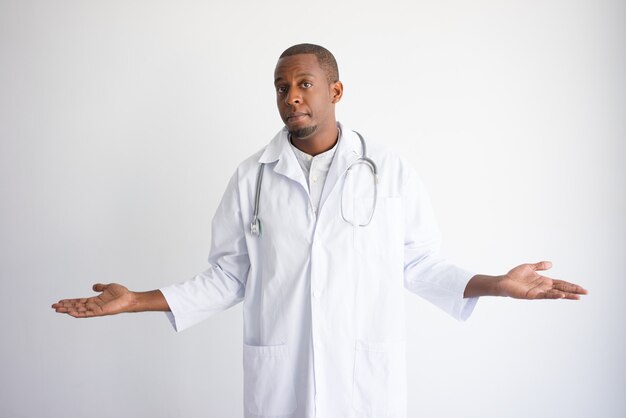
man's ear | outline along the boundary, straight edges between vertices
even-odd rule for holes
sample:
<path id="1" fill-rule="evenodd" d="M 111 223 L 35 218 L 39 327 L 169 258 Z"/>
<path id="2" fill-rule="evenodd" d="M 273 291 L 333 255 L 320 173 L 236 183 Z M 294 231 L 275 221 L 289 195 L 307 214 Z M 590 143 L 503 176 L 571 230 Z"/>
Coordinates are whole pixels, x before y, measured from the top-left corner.
<path id="1" fill-rule="evenodd" d="M 331 84 L 331 91 L 332 103 L 336 103 L 340 101 L 342 97 L 343 93 L 343 85 L 340 81 L 334 82 L 336 83 Z"/>

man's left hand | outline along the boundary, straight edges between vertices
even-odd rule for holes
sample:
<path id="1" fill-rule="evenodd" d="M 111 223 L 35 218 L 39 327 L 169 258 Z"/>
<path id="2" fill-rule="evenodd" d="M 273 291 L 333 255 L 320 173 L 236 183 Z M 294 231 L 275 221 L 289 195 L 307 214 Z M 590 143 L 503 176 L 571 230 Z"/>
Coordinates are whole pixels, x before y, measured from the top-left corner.
<path id="1" fill-rule="evenodd" d="M 576 300 L 580 299 L 580 295 L 584 295 L 588 293 L 585 289 L 578 285 L 561 280 L 553 279 L 542 275 L 537 272 L 548 270 L 552 267 L 552 263 L 548 261 L 543 261 L 532 264 L 522 264 L 512 269 L 506 274 L 500 278 L 498 285 L 499 293 L 503 296 L 521 299 L 569 299 Z"/>

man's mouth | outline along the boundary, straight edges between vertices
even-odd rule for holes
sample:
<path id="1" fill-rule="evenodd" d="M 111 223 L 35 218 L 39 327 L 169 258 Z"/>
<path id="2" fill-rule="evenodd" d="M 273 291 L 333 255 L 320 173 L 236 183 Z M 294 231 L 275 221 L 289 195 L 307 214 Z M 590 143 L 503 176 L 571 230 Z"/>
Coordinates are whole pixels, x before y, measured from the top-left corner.
<path id="1" fill-rule="evenodd" d="M 301 112 L 295 112 L 289 115 L 288 114 L 287 120 L 288 122 L 292 122 L 297 121 L 303 119 L 308 116 L 308 114 Z"/>

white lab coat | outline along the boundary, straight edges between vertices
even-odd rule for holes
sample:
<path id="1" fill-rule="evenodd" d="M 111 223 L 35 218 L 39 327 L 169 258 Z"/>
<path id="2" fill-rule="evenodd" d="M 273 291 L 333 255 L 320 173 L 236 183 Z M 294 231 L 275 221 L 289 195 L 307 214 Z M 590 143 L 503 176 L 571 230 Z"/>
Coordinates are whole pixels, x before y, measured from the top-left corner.
<path id="1" fill-rule="evenodd" d="M 342 126 L 342 134 L 324 186 L 317 217 L 312 207 L 304 174 L 289 144 L 286 129 L 282 129 L 265 148 L 243 162 L 232 176 L 212 223 L 212 246 L 207 270 L 188 281 L 161 289 L 171 309 L 170 319 L 176 330 L 180 331 L 243 300 L 244 328 L 244 417 L 335 418 L 406 417 L 405 330 L 404 289 L 417 293 L 458 319 L 465 320 L 470 314 L 477 300 L 462 298 L 465 287 L 472 274 L 436 257 L 439 235 L 427 193 L 413 169 L 400 158 L 366 137 L 368 155 L 377 163 L 379 174 L 377 206 L 371 223 L 365 227 L 356 227 L 344 222 L 340 210 L 342 190 L 344 211 L 353 220 L 367 219 L 373 183 L 367 167 L 360 165 L 350 172 L 351 179 L 343 186 L 347 167 L 361 155 L 361 144 L 356 134 Z M 258 169 L 261 162 L 265 164 L 259 207 L 262 231 L 261 237 L 252 236 L 250 230 Z"/>

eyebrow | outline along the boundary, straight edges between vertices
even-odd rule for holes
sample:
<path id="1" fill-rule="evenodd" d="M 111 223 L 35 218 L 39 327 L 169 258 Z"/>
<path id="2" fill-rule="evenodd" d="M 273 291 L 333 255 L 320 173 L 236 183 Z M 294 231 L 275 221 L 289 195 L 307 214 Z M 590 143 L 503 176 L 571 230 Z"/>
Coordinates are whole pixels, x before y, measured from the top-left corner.
<path id="1" fill-rule="evenodd" d="M 309 77 L 314 78 L 316 77 L 315 74 L 311 73 L 300 73 L 296 75 L 296 78 Z M 274 84 L 278 83 L 280 81 L 284 79 L 281 77 L 277 77 L 274 82 Z"/>

